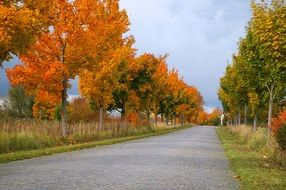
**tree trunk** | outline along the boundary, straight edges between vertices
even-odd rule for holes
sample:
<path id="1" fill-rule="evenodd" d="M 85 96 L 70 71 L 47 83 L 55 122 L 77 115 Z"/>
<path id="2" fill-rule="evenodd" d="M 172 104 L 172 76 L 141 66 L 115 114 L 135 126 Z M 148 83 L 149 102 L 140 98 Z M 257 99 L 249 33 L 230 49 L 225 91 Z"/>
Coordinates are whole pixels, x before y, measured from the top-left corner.
<path id="1" fill-rule="evenodd" d="M 255 113 L 253 127 L 253 132 L 256 132 L 257 128 L 258 118 L 258 113 Z"/>
<path id="2" fill-rule="evenodd" d="M 238 125 L 241 125 L 241 116 L 240 107 L 239 109 L 238 116 L 237 120 L 238 118 L 238 123 L 237 121 Z"/>
<path id="3" fill-rule="evenodd" d="M 125 107 L 122 107 L 121 114 L 121 119 L 122 121 L 126 119 L 125 118 L 126 111 Z"/>
<path id="4" fill-rule="evenodd" d="M 199 125 L 199 111 L 198 111 L 195 118 L 196 123 Z"/>
<path id="5" fill-rule="evenodd" d="M 158 126 L 158 114 L 157 113 L 153 114 L 155 115 L 155 126 Z"/>
<path id="6" fill-rule="evenodd" d="M 102 129 L 104 128 L 104 109 L 101 105 L 99 112 L 100 110 L 99 117 L 99 128 Z"/>
<path id="7" fill-rule="evenodd" d="M 166 124 L 168 127 L 169 123 L 169 116 L 166 116 Z"/>
<path id="8" fill-rule="evenodd" d="M 237 126 L 237 115 L 235 115 L 234 118 L 234 126 Z"/>
<path id="9" fill-rule="evenodd" d="M 272 117 L 273 103 L 273 93 L 271 92 L 270 94 L 269 105 L 268 120 L 268 130 L 270 133 L 271 127 L 270 129 L 271 125 Z"/>
<path id="10" fill-rule="evenodd" d="M 268 125 L 269 139 L 270 137 L 271 128 L 272 116 L 273 108 L 273 104 L 276 94 L 272 94 L 274 93 L 275 83 L 272 83 L 270 88 L 268 87 L 267 86 L 269 93 L 269 105 L 268 120 Z"/>
<path id="11" fill-rule="evenodd" d="M 180 125 L 183 125 L 183 114 L 180 114 L 179 117 L 179 121 Z"/>
<path id="12" fill-rule="evenodd" d="M 150 124 L 150 112 L 148 110 L 147 115 L 148 124 Z"/>
<path id="13" fill-rule="evenodd" d="M 247 105 L 245 103 L 244 110 L 244 125 L 247 125 Z"/>
<path id="14" fill-rule="evenodd" d="M 64 76 L 62 82 L 63 89 L 62 92 L 62 100 L 61 104 L 62 102 L 61 109 L 61 124 L 62 132 L 62 136 L 65 137 L 67 136 L 67 128 L 66 130 L 67 126 L 67 81 L 66 76 Z"/>

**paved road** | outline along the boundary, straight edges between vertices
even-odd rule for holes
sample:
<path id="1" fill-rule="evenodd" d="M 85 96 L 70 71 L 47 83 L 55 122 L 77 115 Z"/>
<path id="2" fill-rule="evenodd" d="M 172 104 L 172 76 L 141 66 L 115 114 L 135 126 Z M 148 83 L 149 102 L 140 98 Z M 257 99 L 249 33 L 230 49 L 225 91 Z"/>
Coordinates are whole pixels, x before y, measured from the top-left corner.
<path id="1" fill-rule="evenodd" d="M 114 145 L 67 153 L 4 164 L 0 164 L 0 190 L 10 190 L 59 190 L 63 189 L 100 190 L 110 190 L 114 189 L 125 190 L 152 190 L 192 190 L 217 189 L 221 190 L 228 189 L 238 189 L 238 183 L 232 178 L 233 174 L 228 167 L 228 163 L 215 131 L 215 127 L 195 127 L 184 130 L 161 136 L 153 137 Z"/>

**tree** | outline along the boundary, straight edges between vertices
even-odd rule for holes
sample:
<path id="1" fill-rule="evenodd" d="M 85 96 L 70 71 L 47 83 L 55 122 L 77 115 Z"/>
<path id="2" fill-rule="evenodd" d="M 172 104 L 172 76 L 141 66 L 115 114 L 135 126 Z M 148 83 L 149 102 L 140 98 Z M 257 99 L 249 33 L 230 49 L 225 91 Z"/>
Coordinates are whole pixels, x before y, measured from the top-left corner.
<path id="1" fill-rule="evenodd" d="M 103 122 L 103 118 L 104 110 L 108 108 L 114 101 L 113 95 L 113 91 L 116 86 L 118 86 L 118 66 L 124 57 L 128 57 L 133 50 L 130 46 L 134 43 L 129 40 L 126 41 L 127 44 L 122 44 L 110 54 L 107 58 L 109 60 L 102 60 L 98 65 L 98 66 L 93 68 L 93 70 L 85 70 L 80 73 L 80 78 L 79 83 L 80 91 L 83 96 L 88 98 L 90 102 L 94 105 L 94 108 L 99 109 L 100 113 L 100 119 L 99 117 L 100 124 L 100 128 L 103 128 L 104 123 Z"/>
<path id="2" fill-rule="evenodd" d="M 51 9 L 53 2 L 53 0 L 44 1 L 40 0 L 36 1 L 28 0 L 23 1 L 17 0 L 6 0 L 0 2 L 0 68 L 3 62 L 10 60 L 13 54 L 18 56 L 19 55 L 25 53 L 26 49 L 28 48 L 36 41 L 38 34 L 48 26 L 47 18 L 50 16 L 49 12 Z"/>
<path id="3" fill-rule="evenodd" d="M 199 124 L 200 123 L 199 118 L 200 112 L 202 112 L 204 111 L 203 106 L 203 99 L 199 91 L 195 87 L 186 85 L 185 88 L 185 92 L 182 98 L 182 100 L 180 104 L 176 106 L 176 112 L 182 125 L 185 121 L 186 120 L 190 123 L 195 123 Z"/>
<path id="4" fill-rule="evenodd" d="M 78 97 L 76 98 L 75 98 L 69 103 L 68 108 L 68 114 L 69 122 L 73 123 L 86 122 L 91 122 L 95 121 L 98 116 L 98 112 L 94 111 L 92 108 L 92 107 L 87 99 L 79 97 Z"/>
<path id="5" fill-rule="evenodd" d="M 34 102 L 34 98 L 30 96 L 26 95 L 26 94 L 23 87 L 19 86 L 17 86 L 15 87 L 10 89 L 8 94 L 8 98 L 5 106 L 9 113 L 12 117 L 27 118 L 31 118 L 32 116 L 32 110 Z"/>
<path id="6" fill-rule="evenodd" d="M 224 108 L 231 112 L 236 109 L 242 102 L 247 103 L 254 117 L 254 130 L 256 129 L 258 116 L 258 111 L 262 109 L 266 104 L 266 100 L 268 97 L 268 127 L 270 131 L 273 108 L 278 101 L 282 102 L 285 96 L 285 83 L 286 79 L 285 74 L 286 68 L 285 63 L 286 43 L 285 30 L 286 18 L 285 12 L 286 10 L 286 5 L 284 0 L 274 0 L 269 4 L 262 1 L 260 3 L 252 2 L 252 10 L 253 16 L 249 23 L 246 32 L 246 37 L 240 40 L 238 53 L 234 57 L 232 65 L 228 66 L 225 75 L 221 80 L 221 86 L 219 92 L 220 99 L 222 100 Z M 254 76 L 256 80 L 252 80 Z"/>
<path id="7" fill-rule="evenodd" d="M 237 96 L 239 103 L 238 102 L 239 110 L 239 116 L 240 114 L 240 110 L 243 106 L 244 108 L 244 125 L 247 125 L 247 116 L 249 97 L 248 98 L 249 88 L 249 75 L 247 64 L 246 65 L 243 58 L 240 54 L 240 52 L 239 51 L 237 55 L 233 55 L 233 63 L 236 76 L 236 82 L 237 80 L 236 86 L 234 86 Z M 239 117 L 239 124 L 240 122 L 240 115 Z"/>
<path id="8" fill-rule="evenodd" d="M 49 31 L 42 32 L 36 43 L 29 49 L 27 54 L 20 57 L 24 64 L 16 67 L 7 71 L 8 77 L 13 85 L 22 84 L 29 94 L 35 95 L 36 106 L 40 107 L 38 103 L 42 103 L 50 109 L 50 116 L 57 104 L 61 103 L 62 136 L 66 136 L 67 118 L 67 89 L 70 87 L 69 80 L 75 78 L 82 70 L 94 67 L 104 54 L 104 53 L 112 44 L 114 39 L 116 40 L 118 28 L 127 32 L 128 19 L 125 11 L 119 10 L 119 5 L 118 0 L 106 0 L 102 1 L 86 0 L 76 0 L 71 2 L 66 0 L 56 0 L 53 9 L 53 17 Z"/>
<path id="9" fill-rule="evenodd" d="M 202 111 L 198 113 L 197 123 L 200 124 L 206 124 L 208 119 L 208 114 L 204 111 Z"/>
<path id="10" fill-rule="evenodd" d="M 220 117 L 222 113 L 223 113 L 221 109 L 216 108 L 209 114 L 208 115 L 207 121 L 208 125 L 212 125 L 216 126 L 220 125 Z"/>
<path id="11" fill-rule="evenodd" d="M 168 72 L 167 83 L 167 88 L 169 89 L 166 97 L 161 101 L 160 112 L 166 116 L 166 123 L 168 124 L 170 118 L 171 120 L 175 117 L 174 116 L 176 117 L 176 107 L 184 102 L 184 97 L 186 90 L 186 85 L 182 79 L 182 78 L 179 77 L 178 71 L 173 69 L 174 70 L 172 70 Z"/>
<path id="12" fill-rule="evenodd" d="M 119 11 L 118 4 L 116 4 L 116 9 L 111 12 L 112 16 L 119 19 L 122 19 L 122 24 L 117 26 L 113 28 L 112 35 L 108 38 L 105 41 L 104 51 L 97 57 L 96 64 L 91 64 L 88 68 L 81 71 L 80 76 L 79 85 L 81 94 L 89 99 L 89 100 L 94 106 L 94 108 L 100 109 L 100 119 L 99 117 L 100 128 L 103 128 L 104 123 L 103 118 L 104 111 L 113 103 L 113 90 L 118 84 L 117 78 L 118 72 L 118 67 L 121 62 L 134 54 L 134 50 L 132 46 L 134 42 L 134 38 L 132 36 L 126 37 L 123 36 L 129 28 L 129 24 L 127 16 L 124 19 Z M 111 4 L 110 6 L 115 6 Z"/>
<path id="13" fill-rule="evenodd" d="M 240 124 L 240 111 L 241 101 L 240 103 L 241 98 L 239 93 L 237 89 L 238 83 L 239 81 L 237 80 L 238 74 L 236 68 L 234 64 L 227 66 L 225 74 L 221 79 L 220 82 L 220 88 L 219 93 L 220 99 L 224 101 L 223 106 L 227 108 L 229 110 L 231 118 L 234 118 L 234 123 L 235 125 Z"/>
<path id="14" fill-rule="evenodd" d="M 153 112 L 155 116 L 155 122 L 157 122 L 157 116 L 159 112 L 160 106 L 160 101 L 164 98 L 166 93 L 165 91 L 167 83 L 167 80 L 166 80 L 168 73 L 166 62 L 167 55 L 161 56 L 156 57 L 155 55 L 151 54 L 144 54 L 139 57 L 136 60 L 138 64 L 139 68 L 135 77 L 133 81 L 132 88 L 135 92 L 139 100 L 139 109 L 147 115 L 148 122 L 150 123 L 150 117 Z"/>
<path id="15" fill-rule="evenodd" d="M 253 130 L 256 131 L 258 120 L 259 110 L 264 109 L 266 102 L 266 96 L 265 89 L 263 86 L 263 82 L 265 74 L 265 69 L 263 65 L 263 60 L 259 54 L 258 47 L 259 49 L 259 44 L 255 43 L 252 32 L 248 29 L 245 39 L 241 39 L 239 46 L 239 53 L 243 67 L 241 75 L 247 80 L 247 84 L 245 88 L 247 89 L 248 103 L 252 116 L 254 117 Z M 252 80 L 255 75 L 256 80 Z"/>
<path id="16" fill-rule="evenodd" d="M 203 98 L 199 91 L 196 87 L 190 86 L 189 87 L 188 85 L 186 94 L 187 100 L 186 102 L 189 107 L 189 112 L 187 115 L 188 119 L 189 117 L 189 122 L 196 123 L 200 124 L 199 120 L 199 116 L 201 112 L 204 112 L 204 107 L 203 109 L 204 102 Z"/>
<path id="17" fill-rule="evenodd" d="M 95 106 L 93 107 L 100 110 L 100 119 L 99 117 L 100 124 L 100 128 L 103 128 L 103 119 L 104 109 L 106 109 L 108 105 L 112 103 L 113 99 L 112 94 L 112 89 L 116 84 L 115 77 L 113 76 L 115 68 L 115 66 L 110 64 L 106 64 L 104 61 L 103 64 L 101 68 L 98 73 L 93 73 L 86 70 L 85 71 L 81 73 L 80 82 L 80 90 L 81 94 L 88 98 L 90 102 Z"/>
<path id="18" fill-rule="evenodd" d="M 218 95 L 219 99 L 221 102 L 227 121 L 228 124 L 232 124 L 232 117 L 233 119 L 231 104 L 231 98 L 225 91 L 225 90 L 220 87 L 218 90 Z"/>
<path id="19" fill-rule="evenodd" d="M 109 106 L 109 110 L 114 110 L 118 111 L 121 115 L 121 119 L 124 120 L 126 115 L 126 112 L 128 108 L 128 101 L 130 97 L 131 89 L 130 91 L 130 86 L 132 79 L 131 74 L 132 70 L 130 69 L 130 65 L 131 65 L 135 62 L 133 56 L 127 59 L 123 59 L 118 65 L 117 86 L 114 87 L 112 93 L 113 99 L 113 103 Z"/>
<path id="20" fill-rule="evenodd" d="M 273 0 L 269 5 L 263 2 L 259 3 L 252 3 L 253 17 L 251 21 L 249 29 L 253 34 L 253 38 L 256 44 L 259 44 L 258 49 L 260 57 L 262 60 L 263 67 L 264 69 L 262 84 L 267 89 L 269 97 L 268 129 L 270 130 L 272 116 L 273 104 L 276 99 L 282 94 L 284 95 L 285 91 L 285 82 L 286 60 L 285 56 L 286 50 L 286 36 L 285 38 L 286 30 L 285 26 L 286 22 L 286 17 L 285 13 L 286 9 L 286 5 L 284 0 Z"/>
<path id="21" fill-rule="evenodd" d="M 113 86 L 111 85 L 108 86 L 110 91 L 108 92 L 110 97 L 112 96 L 112 100 L 108 106 L 107 109 L 111 111 L 114 110 L 118 111 L 121 115 L 121 119 L 125 119 L 126 111 L 130 108 L 132 103 L 131 98 L 132 95 L 131 84 L 133 80 L 133 74 L 132 73 L 137 71 L 137 64 L 135 61 L 135 54 L 136 50 L 132 46 L 134 42 L 134 38 L 130 38 L 126 44 L 122 44 L 122 46 L 117 49 L 112 60 L 113 64 L 115 67 L 113 71 L 108 75 L 111 80 L 116 83 Z"/>
<path id="22" fill-rule="evenodd" d="M 168 93 L 166 90 L 167 86 L 168 69 L 166 61 L 167 57 L 167 55 L 163 55 L 165 56 L 160 56 L 157 58 L 158 64 L 154 72 L 151 77 L 151 82 L 152 80 L 151 87 L 151 91 L 149 95 L 149 105 L 151 112 L 153 112 L 155 116 L 155 125 L 157 125 L 157 119 L 158 115 L 160 112 L 160 106 L 161 102 L 165 99 Z"/>

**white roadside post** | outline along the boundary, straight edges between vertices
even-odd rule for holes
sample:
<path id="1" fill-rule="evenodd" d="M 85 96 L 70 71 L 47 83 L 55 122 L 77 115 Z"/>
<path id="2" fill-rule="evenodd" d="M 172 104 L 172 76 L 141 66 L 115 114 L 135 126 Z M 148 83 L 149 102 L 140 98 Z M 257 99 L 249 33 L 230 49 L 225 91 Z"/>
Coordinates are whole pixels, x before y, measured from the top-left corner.
<path id="1" fill-rule="evenodd" d="M 221 125 L 223 125 L 223 123 L 225 116 L 223 112 L 220 117 L 221 121 Z"/>

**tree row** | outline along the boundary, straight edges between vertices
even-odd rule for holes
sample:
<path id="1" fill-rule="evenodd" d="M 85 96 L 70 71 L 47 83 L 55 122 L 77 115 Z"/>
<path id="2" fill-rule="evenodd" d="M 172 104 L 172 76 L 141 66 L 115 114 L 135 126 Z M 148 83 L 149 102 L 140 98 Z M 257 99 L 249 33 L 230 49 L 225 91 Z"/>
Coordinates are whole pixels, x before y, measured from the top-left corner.
<path id="1" fill-rule="evenodd" d="M 167 55 L 156 56 L 149 53 L 138 55 L 136 50 L 133 46 L 135 41 L 134 37 L 127 34 L 129 30 L 129 21 L 126 11 L 119 8 L 119 0 L 77 0 L 71 1 L 65 0 L 11 1 L 0 2 L 0 48 L 0 63 L 10 60 L 13 55 L 18 56 L 22 63 L 13 68 L 6 71 L 10 82 L 12 86 L 22 86 L 27 94 L 34 97 L 33 114 L 34 118 L 53 119 L 55 111 L 59 109 L 62 126 L 62 135 L 66 136 L 67 132 L 68 98 L 68 90 L 71 86 L 71 79 L 79 78 L 79 88 L 81 96 L 87 100 L 92 108 L 99 111 L 100 127 L 103 127 L 103 116 L 106 111 L 118 111 L 124 120 L 129 113 L 144 113 L 149 121 L 151 114 L 155 115 L 156 124 L 159 113 L 169 124 L 170 119 L 174 122 L 197 122 L 200 114 L 203 110 L 203 98 L 195 87 L 187 85 L 175 70 L 168 70 L 167 61 Z"/>
<path id="2" fill-rule="evenodd" d="M 235 124 L 240 124 L 243 116 L 243 121 L 246 125 L 249 119 L 253 120 L 254 131 L 259 123 L 266 126 L 271 130 L 271 122 L 273 117 L 283 110 L 285 106 L 286 68 L 286 4 L 284 0 L 272 0 L 270 4 L 264 1 L 251 3 L 252 13 L 252 17 L 246 28 L 246 35 L 238 42 L 238 50 L 233 56 L 231 64 L 227 66 L 225 74 L 220 81 L 220 88 L 218 93 L 229 122 Z"/>

